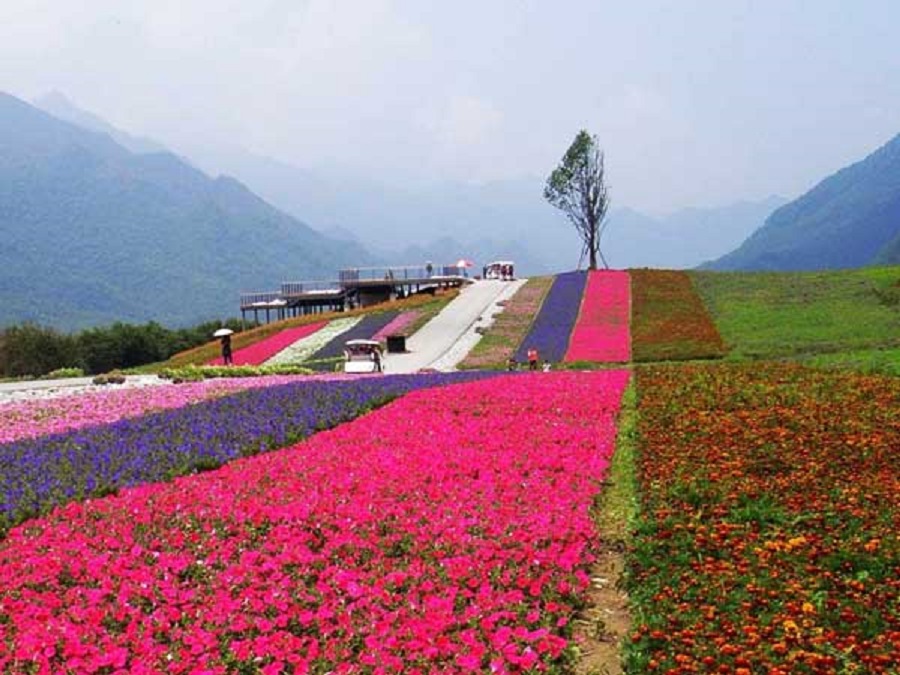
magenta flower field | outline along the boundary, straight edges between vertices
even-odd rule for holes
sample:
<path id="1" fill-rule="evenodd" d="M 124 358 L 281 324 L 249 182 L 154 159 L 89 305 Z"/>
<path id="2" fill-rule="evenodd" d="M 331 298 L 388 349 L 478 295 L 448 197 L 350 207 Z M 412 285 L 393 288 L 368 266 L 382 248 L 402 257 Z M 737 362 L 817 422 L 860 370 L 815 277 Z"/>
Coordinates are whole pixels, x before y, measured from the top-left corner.
<path id="1" fill-rule="evenodd" d="M 327 322 L 322 321 L 283 330 L 249 346 L 233 351 L 233 358 L 234 365 L 260 365 L 294 343 L 313 334 L 325 326 Z M 209 362 L 209 365 L 223 365 L 223 360 L 221 356 Z"/>
<path id="2" fill-rule="evenodd" d="M 614 444 L 616 415 L 628 376 L 624 370 L 587 373 L 545 373 L 500 377 L 416 392 L 362 417 L 286 449 L 233 462 L 216 471 L 122 491 L 118 496 L 73 504 L 13 529 L 0 545 L 0 672 L 132 672 L 136 673 L 317 672 L 514 672 L 548 670 L 567 658 L 573 609 L 584 601 L 598 538 L 589 510 L 605 476 Z"/>
<path id="3" fill-rule="evenodd" d="M 629 326 L 630 316 L 630 279 L 628 273 L 623 271 L 598 270 L 590 272 L 582 300 L 580 312 L 572 333 L 565 358 L 567 362 L 582 361 L 624 363 L 629 361 L 631 356 L 631 342 Z"/>

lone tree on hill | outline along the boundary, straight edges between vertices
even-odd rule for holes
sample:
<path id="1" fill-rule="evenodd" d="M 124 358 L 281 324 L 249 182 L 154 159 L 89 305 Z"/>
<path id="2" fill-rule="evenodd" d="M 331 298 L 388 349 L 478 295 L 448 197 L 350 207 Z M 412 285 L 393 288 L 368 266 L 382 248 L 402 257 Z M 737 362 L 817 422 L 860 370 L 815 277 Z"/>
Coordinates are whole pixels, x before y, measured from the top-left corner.
<path id="1" fill-rule="evenodd" d="M 608 190 L 604 180 L 604 155 L 598 144 L 597 137 L 589 135 L 587 131 L 580 130 L 556 169 L 548 176 L 543 195 L 552 205 L 563 211 L 575 227 L 583 242 L 582 257 L 586 252 L 589 257 L 589 269 L 597 269 L 597 256 L 607 269 L 608 265 L 600 249 L 600 238 L 605 227 L 605 217 L 609 203 Z"/>

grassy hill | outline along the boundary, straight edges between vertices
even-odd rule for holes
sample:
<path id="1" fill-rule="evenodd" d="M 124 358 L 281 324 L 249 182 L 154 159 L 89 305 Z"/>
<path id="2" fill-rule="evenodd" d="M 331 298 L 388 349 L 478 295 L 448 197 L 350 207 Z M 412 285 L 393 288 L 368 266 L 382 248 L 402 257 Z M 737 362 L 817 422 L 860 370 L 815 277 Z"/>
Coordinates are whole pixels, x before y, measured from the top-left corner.
<path id="1" fill-rule="evenodd" d="M 837 271 L 778 273 L 692 272 L 692 278 L 729 348 L 731 359 L 802 359 L 814 364 L 833 365 L 838 364 L 874 369 L 900 370 L 897 366 L 900 361 L 900 266 Z"/>

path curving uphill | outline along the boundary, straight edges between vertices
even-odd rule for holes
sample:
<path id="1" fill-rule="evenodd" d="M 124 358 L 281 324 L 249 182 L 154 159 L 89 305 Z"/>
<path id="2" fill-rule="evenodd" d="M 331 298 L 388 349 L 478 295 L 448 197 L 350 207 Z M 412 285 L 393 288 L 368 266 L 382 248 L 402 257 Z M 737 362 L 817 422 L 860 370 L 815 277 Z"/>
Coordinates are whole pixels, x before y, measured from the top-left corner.
<path id="1" fill-rule="evenodd" d="M 477 324 L 498 310 L 495 306 L 497 302 L 510 297 L 525 281 L 509 282 L 494 280 L 476 280 L 461 291 L 441 312 L 407 340 L 407 353 L 387 355 L 385 370 L 389 373 L 413 373 L 423 369 L 452 370 L 467 354 L 475 343 L 465 338 L 473 334 Z"/>

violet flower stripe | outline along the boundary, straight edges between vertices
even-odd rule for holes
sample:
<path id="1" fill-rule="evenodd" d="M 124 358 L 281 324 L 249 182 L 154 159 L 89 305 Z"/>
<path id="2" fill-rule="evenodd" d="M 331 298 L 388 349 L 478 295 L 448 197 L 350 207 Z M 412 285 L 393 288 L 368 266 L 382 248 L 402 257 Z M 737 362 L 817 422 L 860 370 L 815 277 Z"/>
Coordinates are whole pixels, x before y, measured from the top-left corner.
<path id="1" fill-rule="evenodd" d="M 579 312 L 584 289 L 588 276 L 587 271 L 576 271 L 557 275 L 530 330 L 515 353 L 515 359 L 521 363 L 527 361 L 527 351 L 532 348 L 537 349 L 540 361 L 546 360 L 554 363 L 562 361 L 568 349 L 569 339 Z"/>

